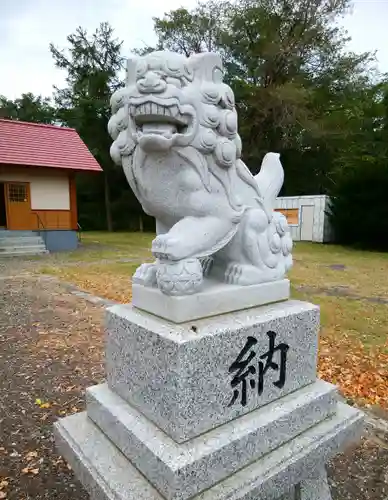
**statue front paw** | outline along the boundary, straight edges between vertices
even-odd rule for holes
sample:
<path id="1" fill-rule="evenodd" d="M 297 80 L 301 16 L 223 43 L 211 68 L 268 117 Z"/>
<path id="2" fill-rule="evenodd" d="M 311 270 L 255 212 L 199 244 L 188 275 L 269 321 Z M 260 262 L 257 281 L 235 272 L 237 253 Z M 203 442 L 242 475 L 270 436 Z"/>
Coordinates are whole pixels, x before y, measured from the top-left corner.
<path id="1" fill-rule="evenodd" d="M 152 252 L 154 256 L 158 259 L 166 261 L 173 261 L 180 260 L 181 258 L 182 251 L 180 243 L 178 239 L 169 235 L 169 233 L 159 235 L 153 240 L 152 245 Z"/>
<path id="2" fill-rule="evenodd" d="M 198 292 L 201 290 L 203 282 L 203 276 L 201 262 L 197 259 L 185 259 L 187 260 L 175 261 L 165 261 L 158 264 L 156 277 L 158 286 L 162 293 L 172 296 L 177 296 L 190 295 Z"/>
<path id="3" fill-rule="evenodd" d="M 135 272 L 131 281 L 136 284 L 140 284 L 144 286 L 152 287 L 157 285 L 157 279 L 156 275 L 157 271 L 157 263 L 147 263 L 141 265 Z"/>

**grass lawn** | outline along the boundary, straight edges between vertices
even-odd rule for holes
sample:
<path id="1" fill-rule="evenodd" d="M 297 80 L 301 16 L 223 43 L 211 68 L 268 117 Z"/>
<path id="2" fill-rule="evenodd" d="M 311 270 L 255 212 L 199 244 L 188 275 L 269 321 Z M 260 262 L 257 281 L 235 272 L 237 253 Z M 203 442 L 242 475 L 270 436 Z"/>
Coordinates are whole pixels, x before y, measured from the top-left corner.
<path id="1" fill-rule="evenodd" d="M 125 303 L 131 301 L 131 278 L 139 264 L 146 261 L 152 261 L 152 255 L 150 251 L 151 241 L 155 235 L 144 233 L 98 233 L 90 232 L 82 234 L 82 244 L 80 248 L 73 252 L 54 254 L 45 259 L 45 264 L 39 271 L 43 273 L 53 275 L 78 286 L 82 289 L 99 296 Z"/>
<path id="2" fill-rule="evenodd" d="M 294 252 L 295 266 L 290 274 L 294 297 L 321 305 L 322 325 L 320 345 L 319 371 L 322 378 L 339 385 L 344 396 L 361 404 L 380 405 L 388 409 L 388 254 L 358 251 L 330 245 L 296 243 Z M 153 235 L 137 233 L 84 233 L 82 248 L 74 252 L 48 256 L 39 272 L 56 276 L 94 294 L 122 302 L 129 302 L 131 298 L 130 279 L 137 266 L 143 261 L 153 260 L 149 249 Z"/>

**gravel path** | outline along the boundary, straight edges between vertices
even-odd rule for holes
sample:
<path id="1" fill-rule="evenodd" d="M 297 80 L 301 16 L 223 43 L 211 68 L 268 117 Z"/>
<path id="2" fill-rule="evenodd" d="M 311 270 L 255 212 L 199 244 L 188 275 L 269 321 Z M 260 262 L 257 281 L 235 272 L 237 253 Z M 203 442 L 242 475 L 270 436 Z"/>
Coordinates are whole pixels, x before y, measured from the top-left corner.
<path id="1" fill-rule="evenodd" d="M 79 500 L 88 498 L 64 462 L 55 452 L 52 434 L 52 424 L 61 416 L 79 411 L 84 408 L 84 389 L 91 384 L 99 383 L 103 378 L 101 321 L 103 314 L 102 308 L 85 301 L 66 291 L 66 287 L 52 280 L 39 279 L 28 274 L 25 268 L 31 269 L 31 264 L 24 266 L 17 262 L 6 261 L 8 265 L 0 267 L 0 476 L 0 498 L 13 499 L 49 499 L 66 500 L 73 498 Z"/>
<path id="2" fill-rule="evenodd" d="M 31 272 L 35 266 L 33 262 L 0 260 L 0 499 L 29 499 L 86 500 L 88 497 L 63 460 L 56 454 L 52 436 L 52 424 L 58 417 L 84 410 L 84 391 L 87 386 L 101 382 L 103 378 L 103 346 L 101 326 L 104 311 L 102 305 L 89 303 L 83 296 L 74 295 L 65 284 L 35 276 Z M 333 500 L 388 500 L 388 438 L 382 433 L 370 432 L 363 441 L 336 458 L 330 466 L 329 471 L 332 484 Z"/>

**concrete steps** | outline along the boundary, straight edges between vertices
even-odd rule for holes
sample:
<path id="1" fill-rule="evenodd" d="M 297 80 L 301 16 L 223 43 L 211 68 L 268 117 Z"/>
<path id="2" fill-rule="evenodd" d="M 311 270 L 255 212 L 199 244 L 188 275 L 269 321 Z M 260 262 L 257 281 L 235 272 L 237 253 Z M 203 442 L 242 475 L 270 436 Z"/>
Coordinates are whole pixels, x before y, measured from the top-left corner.
<path id="1" fill-rule="evenodd" d="M 44 242 L 41 236 L 31 231 L 0 231 L 0 257 L 26 256 L 31 255 L 40 255 L 48 253 Z"/>
<path id="2" fill-rule="evenodd" d="M 19 246 L 21 242 L 22 243 L 27 246 L 39 245 L 43 243 L 43 239 L 39 236 L 34 236 L 12 237 L 5 237 L 5 238 L 0 236 L 0 247 L 8 247 Z"/>
<path id="3" fill-rule="evenodd" d="M 4 237 L 5 238 L 14 237 L 27 236 L 39 236 L 39 233 L 34 231 L 28 230 L 14 230 L 0 229 L 0 239 Z"/>

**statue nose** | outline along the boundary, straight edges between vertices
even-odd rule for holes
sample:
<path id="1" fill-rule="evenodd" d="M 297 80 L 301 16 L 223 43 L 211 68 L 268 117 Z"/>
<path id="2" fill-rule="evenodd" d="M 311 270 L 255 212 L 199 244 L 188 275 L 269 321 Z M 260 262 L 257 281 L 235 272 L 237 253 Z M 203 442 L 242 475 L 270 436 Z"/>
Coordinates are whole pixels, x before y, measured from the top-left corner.
<path id="1" fill-rule="evenodd" d="M 153 72 L 148 72 L 143 79 L 138 80 L 138 88 L 140 92 L 145 93 L 159 93 L 163 92 L 166 88 L 166 82 L 157 74 Z"/>

